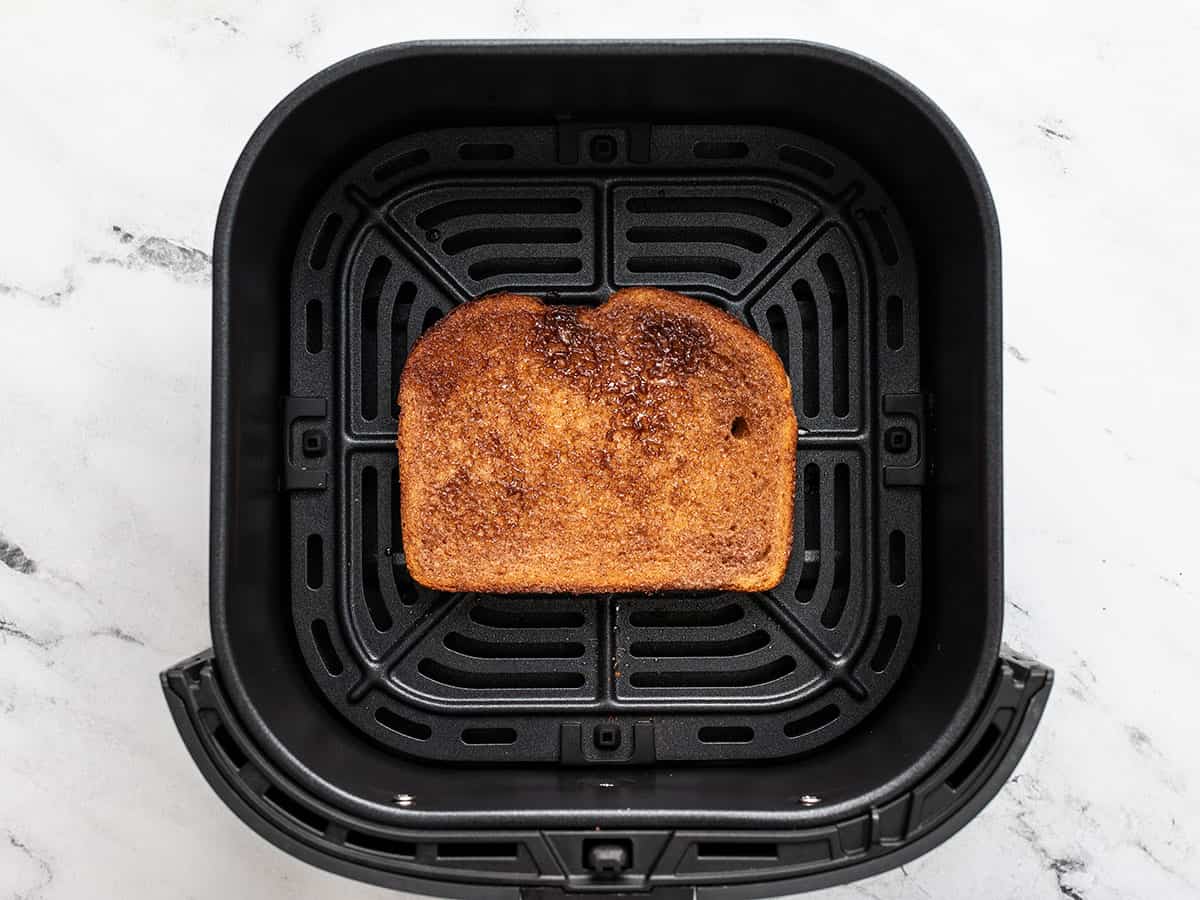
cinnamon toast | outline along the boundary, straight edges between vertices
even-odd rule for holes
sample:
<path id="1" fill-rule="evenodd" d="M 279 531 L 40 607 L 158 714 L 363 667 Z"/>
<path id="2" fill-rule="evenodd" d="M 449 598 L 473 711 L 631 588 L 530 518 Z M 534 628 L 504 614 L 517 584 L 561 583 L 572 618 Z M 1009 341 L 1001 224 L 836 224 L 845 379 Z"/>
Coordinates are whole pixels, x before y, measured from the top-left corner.
<path id="1" fill-rule="evenodd" d="M 458 306 L 415 344 L 400 379 L 398 442 L 403 546 L 410 574 L 419 583 L 439 590 L 508 593 L 640 592 L 679 589 L 767 590 L 780 583 L 791 548 L 796 429 L 788 376 L 771 346 L 733 317 L 699 300 L 662 290 L 638 288 L 619 291 L 597 308 L 549 305 L 526 295 L 496 294 Z"/>

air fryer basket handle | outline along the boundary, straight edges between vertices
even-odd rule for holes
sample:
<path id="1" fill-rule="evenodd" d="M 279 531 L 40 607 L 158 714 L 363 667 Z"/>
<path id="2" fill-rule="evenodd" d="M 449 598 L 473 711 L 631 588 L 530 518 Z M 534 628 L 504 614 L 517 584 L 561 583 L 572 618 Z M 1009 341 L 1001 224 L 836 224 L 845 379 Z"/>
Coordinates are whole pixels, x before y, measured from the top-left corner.
<path id="1" fill-rule="evenodd" d="M 1003 786 L 1026 750 L 1041 717 L 1053 683 L 1053 670 L 1004 648 L 979 715 L 963 739 L 918 786 L 832 826 L 786 831 L 642 831 L 593 833 L 541 831 L 465 831 L 455 839 L 495 843 L 500 840 L 522 846 L 542 874 L 521 879 L 492 867 L 472 869 L 469 857 L 441 861 L 435 851 L 435 837 L 425 831 L 393 829 L 328 806 L 279 771 L 252 741 L 239 723 L 215 669 L 211 649 L 184 661 L 161 674 L 166 701 L 186 746 L 213 789 L 244 822 L 278 847 L 319 867 L 377 885 L 440 896 L 542 900 L 565 896 L 568 887 L 611 895 L 633 888 L 669 900 L 676 894 L 712 900 L 772 896 L 827 887 L 892 869 L 940 844 L 973 818 Z M 724 841 L 750 838 L 780 844 L 823 846 L 823 853 L 793 852 L 787 857 L 806 861 L 781 868 L 779 857 L 764 862 L 761 881 L 706 886 L 704 874 L 679 874 L 680 863 L 699 839 Z M 561 864 L 574 844 L 598 836 L 615 843 L 657 841 L 662 852 L 633 855 L 634 868 L 606 884 Z M 368 852 L 347 842 L 349 834 L 378 835 L 378 845 Z"/>

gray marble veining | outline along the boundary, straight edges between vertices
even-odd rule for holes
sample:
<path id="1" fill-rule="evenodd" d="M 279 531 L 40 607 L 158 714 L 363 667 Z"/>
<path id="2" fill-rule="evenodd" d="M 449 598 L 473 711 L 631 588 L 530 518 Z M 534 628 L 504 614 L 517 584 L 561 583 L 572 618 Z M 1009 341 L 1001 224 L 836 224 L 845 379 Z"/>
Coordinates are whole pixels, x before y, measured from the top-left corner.
<path id="1" fill-rule="evenodd" d="M 799 37 L 851 47 L 896 68 L 941 104 L 977 151 L 995 193 L 1005 241 L 1007 642 L 1057 668 L 1058 686 L 1032 747 L 1006 789 L 962 834 L 902 869 L 827 893 L 830 898 L 1167 898 L 1200 896 L 1200 717 L 1193 711 L 1200 663 L 1196 509 L 1200 507 L 1200 305 L 1194 301 L 1200 194 L 1195 188 L 1200 96 L 1192 68 L 1200 21 L 1193 4 L 1155 0 L 1138 5 L 1014 2 L 1004 4 L 699 2 L 576 4 L 451 2 L 413 7 L 371 0 L 356 4 L 194 1 L 187 3 L 8 4 L 0 15 L 0 385 L 0 896 L 36 900 L 120 896 L 300 898 L 396 896 L 318 872 L 272 848 L 235 819 L 206 785 L 175 734 L 159 692 L 157 671 L 208 644 L 206 605 L 211 231 L 225 179 L 246 138 L 272 105 L 301 80 L 342 57 L 388 40 L 442 37 Z"/>

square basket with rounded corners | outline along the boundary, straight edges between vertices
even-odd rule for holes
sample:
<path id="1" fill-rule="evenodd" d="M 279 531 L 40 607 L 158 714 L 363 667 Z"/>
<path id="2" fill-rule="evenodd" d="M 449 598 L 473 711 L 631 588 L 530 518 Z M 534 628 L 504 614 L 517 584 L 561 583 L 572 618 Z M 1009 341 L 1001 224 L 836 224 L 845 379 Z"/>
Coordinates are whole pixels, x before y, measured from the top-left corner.
<path id="1" fill-rule="evenodd" d="M 213 787 L 249 825 L 294 855 L 354 878 L 435 895 L 546 898 L 573 892 L 654 892 L 654 896 L 768 896 L 848 881 L 905 862 L 960 828 L 998 790 L 1031 739 L 1053 679 L 1046 667 L 1001 651 L 1002 592 L 999 237 L 987 185 L 962 137 L 925 96 L 878 65 L 830 47 L 786 43 L 408 44 L 363 53 L 314 76 L 271 112 L 238 161 L 219 213 L 214 256 L 212 650 L 164 673 L 164 689 L 185 742 Z M 413 342 L 454 305 L 495 290 L 522 290 L 559 303 L 596 304 L 623 285 L 663 286 L 704 299 L 739 318 L 773 344 L 789 372 L 798 424 L 794 543 L 785 580 L 770 593 L 532 598 L 439 593 L 415 584 L 405 568 L 394 445 L 398 378 Z"/>

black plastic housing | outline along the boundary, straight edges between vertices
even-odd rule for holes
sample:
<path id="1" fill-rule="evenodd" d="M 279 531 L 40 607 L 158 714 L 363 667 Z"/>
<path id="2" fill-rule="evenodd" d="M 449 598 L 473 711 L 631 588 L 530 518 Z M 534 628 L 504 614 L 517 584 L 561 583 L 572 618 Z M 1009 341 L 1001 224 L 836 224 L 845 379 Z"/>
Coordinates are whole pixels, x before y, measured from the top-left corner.
<path id="1" fill-rule="evenodd" d="M 656 896 L 769 896 L 839 883 L 899 864 L 943 840 L 983 807 L 1018 761 L 1041 715 L 1052 677 L 1047 668 L 1000 654 L 1002 611 L 1000 240 L 987 184 L 961 136 L 929 100 L 891 72 L 845 52 L 807 44 L 666 44 L 413 44 L 381 48 L 340 63 L 305 83 L 269 115 L 239 159 L 221 206 L 214 247 L 214 348 L 211 602 L 213 651 L 164 673 L 164 689 L 185 742 L 213 787 L 249 825 L 295 855 L 355 878 L 435 895 L 549 897 L 560 891 L 657 891 Z M 854 163 L 880 192 L 862 211 L 862 242 L 884 256 L 874 219 L 903 224 L 919 289 L 919 389 L 890 400 L 881 392 L 865 392 L 860 457 L 875 483 L 919 497 L 920 583 L 906 663 L 879 693 L 878 704 L 843 734 L 779 762 L 738 764 L 735 759 L 576 768 L 546 761 L 515 766 L 477 758 L 471 766 L 425 761 L 374 739 L 324 696 L 296 634 L 297 547 L 292 501 L 296 491 L 330 491 L 329 469 L 310 462 L 348 439 L 334 427 L 344 416 L 340 398 L 297 389 L 291 349 L 304 325 L 294 303 L 294 264 L 312 214 L 343 172 L 382 146 L 418 133 L 468 127 L 512 130 L 556 127 L 559 164 L 567 174 L 581 161 L 635 167 L 655 159 L 655 127 L 779 128 L 798 132 Z M 885 327 L 879 264 L 865 262 L 867 330 Z M 732 302 L 743 295 L 711 281 L 694 286 L 715 302 Z M 868 520 L 866 557 L 881 560 L 878 521 Z M 916 463 L 888 477 L 887 453 L 909 453 Z M 909 421 L 920 444 L 901 447 L 893 422 Z M 556 287 L 521 276 L 511 285 L 544 293 Z M 335 553 L 330 572 L 352 564 Z"/>

